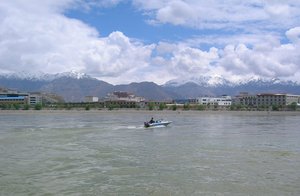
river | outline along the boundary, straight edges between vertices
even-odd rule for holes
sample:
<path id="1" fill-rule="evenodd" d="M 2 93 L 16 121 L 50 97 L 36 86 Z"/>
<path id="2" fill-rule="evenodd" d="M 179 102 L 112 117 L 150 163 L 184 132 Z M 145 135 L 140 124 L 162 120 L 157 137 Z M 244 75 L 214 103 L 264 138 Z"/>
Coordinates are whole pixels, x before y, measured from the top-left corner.
<path id="1" fill-rule="evenodd" d="M 300 114 L 294 112 L 287 113 L 245 112 L 137 111 L 33 111 L 11 112 L 0 111 L 0 195 L 174 195 L 178 196 L 187 195 L 226 195 L 230 196 L 239 195 L 300 195 Z M 149 120 L 152 116 L 156 119 L 162 119 L 174 121 L 168 127 L 160 128 L 143 128 L 143 122 Z"/>

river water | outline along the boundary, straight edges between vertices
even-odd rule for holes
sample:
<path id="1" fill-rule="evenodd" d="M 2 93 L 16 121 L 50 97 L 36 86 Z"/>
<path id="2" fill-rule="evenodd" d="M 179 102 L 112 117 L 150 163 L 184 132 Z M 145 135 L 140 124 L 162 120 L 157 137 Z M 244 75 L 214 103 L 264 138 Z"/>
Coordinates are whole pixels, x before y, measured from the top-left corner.
<path id="1" fill-rule="evenodd" d="M 168 111 L 164 112 L 136 111 L 90 111 L 44 112 L 26 111 L 21 113 L 11 112 L 0 112 L 0 195 L 179 195 L 271 195 L 300 195 L 300 113 L 288 113 L 284 114 L 260 112 L 184 112 Z M 142 123 L 152 117 L 174 121 L 167 128 L 143 128 Z"/>

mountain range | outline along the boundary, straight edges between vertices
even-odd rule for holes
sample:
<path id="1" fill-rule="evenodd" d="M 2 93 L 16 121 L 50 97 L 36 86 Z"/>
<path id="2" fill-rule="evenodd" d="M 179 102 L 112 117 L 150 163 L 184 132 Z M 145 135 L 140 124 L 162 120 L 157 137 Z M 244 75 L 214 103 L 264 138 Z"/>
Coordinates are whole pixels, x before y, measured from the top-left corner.
<path id="1" fill-rule="evenodd" d="M 71 72 L 56 74 L 42 74 L 32 75 L 22 72 L 23 73 L 4 75 L 0 75 L 0 87 L 7 88 L 24 92 L 48 92 L 57 94 L 63 97 L 68 102 L 79 102 L 83 101 L 85 96 L 91 96 L 104 97 L 109 93 L 116 91 L 124 91 L 132 93 L 138 96 L 142 96 L 149 100 L 167 100 L 178 99 L 195 98 L 201 96 L 219 96 L 224 94 L 233 96 L 237 95 L 241 92 L 248 92 L 249 94 L 266 93 L 279 93 L 300 94 L 300 84 L 292 81 L 282 81 L 278 79 L 273 79 L 253 78 L 239 82 L 233 83 L 220 76 L 211 76 L 209 77 L 199 76 L 199 78 L 191 78 L 187 80 L 175 80 L 169 81 L 163 85 L 159 85 L 153 82 L 143 82 L 118 85 L 114 85 L 98 79 L 94 78 L 82 73 Z"/>

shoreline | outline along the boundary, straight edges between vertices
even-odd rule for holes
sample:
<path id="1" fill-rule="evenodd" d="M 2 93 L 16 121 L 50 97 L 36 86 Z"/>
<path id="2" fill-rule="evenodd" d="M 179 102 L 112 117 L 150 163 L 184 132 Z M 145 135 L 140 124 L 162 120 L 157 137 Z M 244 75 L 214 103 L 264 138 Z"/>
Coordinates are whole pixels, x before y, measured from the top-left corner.
<path id="1" fill-rule="evenodd" d="M 11 114 L 117 114 L 115 113 L 124 114 L 132 114 L 136 113 L 147 114 L 198 114 L 209 114 L 224 115 L 228 114 L 235 115 L 299 115 L 300 117 L 300 111 L 229 111 L 219 110 L 221 111 L 205 110 L 200 111 L 194 110 L 175 110 L 177 111 L 169 110 L 142 110 L 126 109 L 104 110 L 106 109 L 100 110 L 92 110 L 94 109 L 88 110 L 50 110 L 45 109 L 41 110 L 0 110 L 0 115 Z"/>

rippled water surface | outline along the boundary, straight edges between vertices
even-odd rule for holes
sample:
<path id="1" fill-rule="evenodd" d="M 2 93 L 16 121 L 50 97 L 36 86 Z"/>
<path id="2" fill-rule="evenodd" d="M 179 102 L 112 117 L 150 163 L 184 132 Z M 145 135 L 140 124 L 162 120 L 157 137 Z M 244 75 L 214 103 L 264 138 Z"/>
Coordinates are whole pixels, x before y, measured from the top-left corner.
<path id="1" fill-rule="evenodd" d="M 139 111 L 85 112 L 69 111 L 67 112 L 44 112 L 0 113 L 0 195 L 271 195 L 300 195 L 300 115 L 296 113 L 281 114 L 226 112 L 157 112 Z M 152 117 L 174 121 L 171 125 L 165 128 L 143 128 L 142 123 Z"/>

